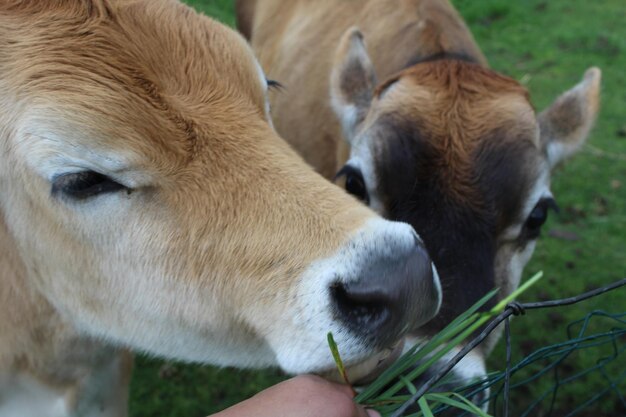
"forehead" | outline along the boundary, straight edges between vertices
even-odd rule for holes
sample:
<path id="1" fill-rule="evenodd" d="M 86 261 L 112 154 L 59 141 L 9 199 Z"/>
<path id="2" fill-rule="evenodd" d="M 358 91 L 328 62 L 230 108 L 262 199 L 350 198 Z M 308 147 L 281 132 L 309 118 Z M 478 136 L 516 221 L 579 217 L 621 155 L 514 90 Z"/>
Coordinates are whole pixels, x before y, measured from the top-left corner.
<path id="1" fill-rule="evenodd" d="M 439 203 L 450 202 L 457 207 L 464 207 L 475 215 L 482 213 L 505 213 L 511 216 L 523 205 L 522 200 L 539 176 L 542 166 L 537 123 L 525 89 L 512 80 L 470 63 L 453 61 L 438 61 L 419 64 L 400 74 L 397 81 L 380 97 L 375 109 L 375 122 L 370 126 L 378 159 L 377 168 L 381 193 L 393 201 L 387 203 L 398 205 L 402 199 L 426 199 L 425 194 Z M 413 195 L 405 190 L 419 190 L 420 196 Z M 507 222 L 513 219 L 494 219 L 494 222 Z"/>
<path id="2" fill-rule="evenodd" d="M 444 59 L 417 64 L 398 74 L 382 86 L 378 93 L 378 98 L 386 85 L 392 84 L 389 92 L 383 95 L 377 106 L 379 113 L 396 114 L 419 125 L 433 136 L 458 139 L 458 145 L 471 145 L 485 137 L 487 132 L 504 128 L 513 132 L 515 136 L 524 135 L 538 145 L 537 127 L 534 111 L 529 99 L 527 90 L 514 80 L 470 62 Z"/>
<path id="3" fill-rule="evenodd" d="M 156 145 L 173 146 L 180 137 L 180 152 L 192 141 L 198 123 L 209 129 L 242 115 L 264 115 L 265 87 L 252 54 L 242 38 L 220 24 L 197 14 L 187 7 L 172 1 L 113 2 L 93 0 L 50 4 L 31 13 L 26 10 L 3 16 L 3 22 L 18 47 L 10 51 L 10 62 L 0 62 L 0 66 L 7 67 L 6 78 L 9 87 L 16 90 L 15 96 L 29 107 L 38 109 L 30 112 L 32 117 L 50 122 L 61 120 L 66 125 L 100 131 L 78 136 L 101 137 L 124 146 L 134 143 L 128 137 L 138 136 Z M 63 132 L 71 128 L 59 127 Z"/>

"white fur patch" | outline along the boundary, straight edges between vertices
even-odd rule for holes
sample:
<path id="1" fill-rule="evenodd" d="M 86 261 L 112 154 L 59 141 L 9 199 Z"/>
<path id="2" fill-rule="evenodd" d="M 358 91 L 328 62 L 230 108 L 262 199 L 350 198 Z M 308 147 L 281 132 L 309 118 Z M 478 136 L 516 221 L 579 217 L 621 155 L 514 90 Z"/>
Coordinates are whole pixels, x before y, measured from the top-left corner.
<path id="1" fill-rule="evenodd" d="M 264 104 L 264 109 L 266 118 L 272 128 L 273 128 L 273 123 L 271 115 L 271 110 L 269 100 L 267 96 L 268 88 L 268 84 L 266 75 L 257 59 L 255 59 L 254 62 L 258 72 L 261 83 L 263 85 L 265 101 Z"/>
<path id="2" fill-rule="evenodd" d="M 356 105 L 345 102 L 343 98 L 331 93 L 331 105 L 341 124 L 344 140 L 351 144 L 354 138 L 354 129 L 358 119 L 358 109 Z"/>
<path id="3" fill-rule="evenodd" d="M 467 354 L 453 369 L 456 375 L 460 376 L 465 381 L 470 381 L 482 378 L 486 375 L 486 368 L 484 358 L 482 354 L 478 353 L 476 349 L 474 349 Z M 446 357 L 446 359 L 451 359 L 454 355 L 459 354 L 460 348 L 454 348 Z"/>
<path id="4" fill-rule="evenodd" d="M 366 138 L 360 138 L 358 143 L 352 143 L 351 156 L 346 164 L 358 169 L 361 173 L 369 196 L 369 207 L 384 217 L 384 205 L 378 191 L 378 180 L 374 170 L 375 164 L 374 157 L 368 145 Z"/>
<path id="5" fill-rule="evenodd" d="M 52 389 L 31 378 L 24 375 L 0 374 L 0 417 L 70 417 L 71 415 L 62 391 Z"/>
<path id="6" fill-rule="evenodd" d="M 119 373 L 129 371 L 121 368 L 120 357 L 116 357 L 111 361 L 104 363 L 99 367 L 92 369 L 73 385 L 62 387 L 57 387 L 46 384 L 25 373 L 0 373 L 0 417 L 123 417 L 127 415 L 127 399 L 126 385 L 120 385 L 120 380 L 127 378 Z"/>
<path id="7" fill-rule="evenodd" d="M 500 240 L 505 241 L 512 241 L 518 238 L 524 225 L 526 220 L 537 203 L 542 199 L 552 197 L 552 194 L 550 190 L 550 171 L 548 165 L 546 164 L 538 168 L 541 172 L 527 196 L 521 211 L 521 216 L 518 222 L 511 225 L 503 231 L 500 237 Z"/>

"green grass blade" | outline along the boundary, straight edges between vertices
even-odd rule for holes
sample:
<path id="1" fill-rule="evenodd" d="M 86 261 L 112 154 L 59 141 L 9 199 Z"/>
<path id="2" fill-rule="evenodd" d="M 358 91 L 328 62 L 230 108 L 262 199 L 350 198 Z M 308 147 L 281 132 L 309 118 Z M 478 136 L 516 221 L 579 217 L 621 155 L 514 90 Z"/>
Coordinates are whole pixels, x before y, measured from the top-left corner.
<path id="1" fill-rule="evenodd" d="M 354 396 L 356 397 L 357 394 L 349 380 L 348 376 L 345 369 L 343 362 L 339 353 L 338 347 L 330 331 L 327 335 L 328 344 L 337 367 L 341 377 L 347 386 L 351 389 Z"/>
<path id="2" fill-rule="evenodd" d="M 471 412 L 473 412 L 481 417 L 492 417 L 477 406 L 468 399 L 461 395 L 457 393 L 453 393 L 452 395 L 457 398 L 464 403 L 470 408 L 474 411 Z"/>
<path id="3" fill-rule="evenodd" d="M 405 377 L 412 381 L 422 374 L 436 362 L 448 353 L 458 345 L 492 317 L 490 314 L 479 315 L 479 320 L 471 321 L 471 325 L 464 327 L 461 324 L 461 333 L 456 336 L 444 346 L 408 374 Z M 402 382 L 397 382 L 380 396 L 383 398 L 394 395 L 402 388 Z"/>
<path id="4" fill-rule="evenodd" d="M 355 398 L 357 402 L 364 404 L 393 400 L 398 392 L 404 387 L 410 389 L 406 381 L 413 381 L 438 361 L 490 320 L 503 311 L 507 304 L 529 288 L 541 278 L 544 273 L 540 272 L 528 280 L 510 295 L 506 297 L 489 311 L 483 312 L 477 312 L 484 304 L 496 294 L 497 290 L 493 290 L 487 294 L 466 311 L 455 319 L 439 333 L 417 349 L 412 348 L 386 371 L 375 381 Z M 411 366 L 415 366 L 410 372 L 405 373 Z"/>
<path id="5" fill-rule="evenodd" d="M 425 417 L 434 417 L 434 416 L 427 402 L 426 398 L 423 396 L 419 398 L 418 403 L 420 409 Z"/>
<path id="6" fill-rule="evenodd" d="M 340 374 L 343 379 L 346 375 L 345 367 L 340 355 L 338 349 L 336 342 L 335 342 L 331 332 L 330 331 L 327 335 L 328 344 L 337 367 Z"/>
<path id="7" fill-rule="evenodd" d="M 425 344 L 418 344 L 412 348 L 394 363 L 391 367 L 381 374 L 378 378 L 356 397 L 356 402 L 365 402 L 377 394 L 381 390 L 386 387 L 401 374 L 414 365 L 419 362 L 423 362 L 425 358 L 447 341 L 457 335 L 479 317 L 473 316 L 477 310 L 490 300 L 499 291 L 495 289 L 485 295 L 466 311 L 457 317 L 442 330 Z"/>
<path id="8" fill-rule="evenodd" d="M 415 368 L 405 376 L 412 381 L 422 374 L 431 366 L 457 346 L 490 319 L 495 314 L 487 313 L 479 313 L 467 320 L 466 322 L 459 324 L 457 331 L 459 332 L 454 336 L 452 340 L 444 342 L 446 344 L 442 346 L 435 346 L 424 354 L 427 355 L 436 349 L 440 349 L 423 361 Z M 402 382 L 397 382 L 381 394 L 381 398 L 386 398 L 395 394 L 402 388 Z M 425 358 L 420 358 L 416 363 L 423 359 Z"/>
<path id="9" fill-rule="evenodd" d="M 543 271 L 539 271 L 539 272 L 525 282 L 509 295 L 499 302 L 491 311 L 493 313 L 498 314 L 504 310 L 507 304 L 516 299 L 519 295 L 523 293 L 540 279 L 543 277 Z"/>
<path id="10" fill-rule="evenodd" d="M 440 333 L 445 333 L 448 328 L 453 328 L 457 326 L 462 322 L 468 319 L 475 313 L 485 304 L 498 293 L 499 289 L 496 288 L 486 294 L 480 299 L 475 303 L 467 310 L 458 316 L 451 322 L 439 333 L 435 337 L 439 336 Z"/>
<path id="11" fill-rule="evenodd" d="M 399 378 L 405 385 L 407 388 L 411 395 L 415 395 L 417 393 L 417 389 L 413 383 L 405 377 L 401 375 L 400 374 Z"/>
<path id="12" fill-rule="evenodd" d="M 450 395 L 456 395 L 453 393 L 448 393 L 444 394 L 440 393 L 435 393 L 431 394 L 426 394 L 425 396 L 429 401 L 443 404 L 459 409 L 478 415 L 482 417 L 492 417 L 492 416 L 484 412 L 477 406 L 471 402 L 467 403 L 465 401 L 470 401 L 460 396 L 464 401 L 456 400 L 450 397 Z"/>

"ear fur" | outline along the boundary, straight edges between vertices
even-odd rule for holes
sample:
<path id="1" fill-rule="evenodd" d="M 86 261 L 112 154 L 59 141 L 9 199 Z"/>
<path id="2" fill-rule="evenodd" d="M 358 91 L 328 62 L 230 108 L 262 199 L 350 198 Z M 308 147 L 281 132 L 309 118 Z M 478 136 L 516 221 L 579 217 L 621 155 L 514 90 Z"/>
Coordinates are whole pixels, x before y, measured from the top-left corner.
<path id="1" fill-rule="evenodd" d="M 600 95 L 601 72 L 599 68 L 593 67 L 586 71 L 582 81 L 575 86 L 558 97 L 555 102 L 538 116 L 542 146 L 552 169 L 571 156 L 581 148 L 587 138 L 596 118 L 599 109 Z"/>
<path id="2" fill-rule="evenodd" d="M 355 135 L 356 127 L 365 117 L 369 108 L 373 93 L 377 82 L 374 68 L 372 64 L 364 43 L 363 36 L 359 29 L 355 27 L 351 27 L 345 32 L 340 41 L 334 57 L 330 83 L 331 104 L 342 125 L 345 139 L 350 142 Z"/>

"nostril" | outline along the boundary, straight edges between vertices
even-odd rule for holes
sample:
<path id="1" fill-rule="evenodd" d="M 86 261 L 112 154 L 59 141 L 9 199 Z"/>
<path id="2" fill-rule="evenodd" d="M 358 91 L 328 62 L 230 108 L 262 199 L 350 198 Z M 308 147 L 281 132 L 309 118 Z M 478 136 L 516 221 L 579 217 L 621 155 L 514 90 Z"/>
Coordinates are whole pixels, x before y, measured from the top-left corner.
<path id="1" fill-rule="evenodd" d="M 362 288 L 358 285 L 354 285 L 339 283 L 334 283 L 330 288 L 331 296 L 334 301 L 336 309 L 340 319 L 349 326 L 359 331 L 376 329 L 382 326 L 391 319 L 390 304 L 387 296 L 381 291 L 370 289 Z"/>
<path id="2" fill-rule="evenodd" d="M 395 342 L 409 330 L 418 328 L 434 317 L 438 310 L 440 302 L 439 282 L 425 246 L 421 243 L 417 234 L 404 235 L 397 245 L 389 245 L 379 252 L 373 248 L 343 276 L 337 274 L 328 287 L 328 295 L 332 313 L 337 323 L 353 334 L 366 339 L 382 348 Z"/>

